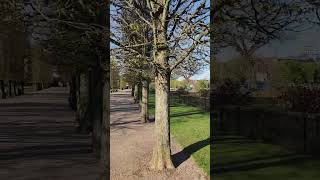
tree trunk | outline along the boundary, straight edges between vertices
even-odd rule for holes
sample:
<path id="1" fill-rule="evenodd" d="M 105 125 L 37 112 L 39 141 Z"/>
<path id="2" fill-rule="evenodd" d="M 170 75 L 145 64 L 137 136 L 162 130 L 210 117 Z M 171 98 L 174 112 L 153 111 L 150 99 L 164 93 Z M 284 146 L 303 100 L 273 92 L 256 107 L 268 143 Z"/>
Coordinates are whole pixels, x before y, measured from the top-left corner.
<path id="1" fill-rule="evenodd" d="M 139 101 L 139 87 L 138 82 L 136 85 L 135 83 L 134 92 L 134 103 L 138 103 Z"/>
<path id="2" fill-rule="evenodd" d="M 92 120 L 93 124 L 93 150 L 96 155 L 97 159 L 100 159 L 101 151 L 101 133 L 102 129 L 101 128 L 102 124 L 103 112 L 103 81 L 103 75 L 101 71 L 100 67 L 95 67 L 93 71 L 92 72 L 92 78 L 90 79 L 91 83 L 90 83 L 92 91 L 91 98 L 90 108 L 92 113 L 90 113 L 91 115 Z"/>
<path id="3" fill-rule="evenodd" d="M 19 81 L 15 82 L 17 83 L 17 91 L 19 92 L 17 92 L 19 96 L 22 95 L 22 89 L 21 82 Z"/>
<path id="4" fill-rule="evenodd" d="M 170 82 L 170 72 L 157 72 L 155 80 L 156 101 L 155 110 L 155 144 L 153 149 L 153 153 L 151 163 L 151 169 L 163 171 L 165 169 L 174 169 L 174 167 L 171 158 L 170 135 L 170 119 L 169 104 Z"/>
<path id="5" fill-rule="evenodd" d="M 145 80 L 144 82 L 143 80 L 142 87 L 142 92 L 141 109 L 141 120 L 143 123 L 147 123 L 149 119 L 148 109 L 148 105 L 149 89 L 149 82 Z"/>
<path id="6" fill-rule="evenodd" d="M 40 91 L 42 90 L 41 82 L 38 82 L 37 85 L 37 90 Z"/>
<path id="7" fill-rule="evenodd" d="M 110 71 L 109 67 L 107 67 L 107 71 L 105 75 L 105 78 L 103 86 L 103 94 L 104 100 L 103 105 L 104 103 L 103 115 L 101 133 L 101 149 L 100 154 L 101 152 L 100 159 L 100 163 L 102 171 L 101 170 L 102 175 L 101 180 L 105 180 L 109 179 L 110 161 L 110 102 Z M 107 66 L 111 63 L 108 55 Z"/>
<path id="8" fill-rule="evenodd" d="M 70 89 L 74 88 L 74 90 L 76 101 L 76 120 L 79 124 L 78 129 L 79 132 L 82 132 L 83 128 L 82 123 L 82 109 L 83 111 L 81 104 L 82 103 L 81 98 L 81 93 L 80 89 L 81 87 L 80 83 L 80 79 L 79 75 L 76 75 L 76 76 L 72 78 L 72 80 L 70 84 Z M 75 87 L 72 87 L 73 86 Z"/>
<path id="9" fill-rule="evenodd" d="M 13 81 L 9 80 L 9 95 L 11 98 L 12 94 L 12 82 Z"/>
<path id="10" fill-rule="evenodd" d="M 251 90 L 256 88 L 256 81 L 255 72 L 254 68 L 255 64 L 253 57 L 250 55 L 245 55 L 245 58 L 249 60 L 248 61 L 250 66 L 250 71 L 248 84 L 248 88 Z"/>
<path id="11" fill-rule="evenodd" d="M 2 99 L 6 99 L 6 95 L 7 97 L 6 93 L 5 88 L 4 80 L 1 80 L 0 82 L 1 90 L 2 94 L 1 92 L 2 96 Z"/>
<path id="12" fill-rule="evenodd" d="M 132 97 L 134 97 L 135 91 L 135 85 L 132 85 L 131 94 Z"/>
<path id="13" fill-rule="evenodd" d="M 37 85 L 37 83 L 36 82 L 32 82 L 32 89 L 33 91 L 37 91 L 38 90 Z"/>
<path id="14" fill-rule="evenodd" d="M 77 84 L 77 77 L 75 76 L 73 76 L 71 80 L 70 89 L 69 98 L 70 98 L 69 100 L 70 106 L 73 110 L 77 110 L 77 89 L 78 91 Z"/>
<path id="15" fill-rule="evenodd" d="M 142 80 L 138 85 L 138 97 L 139 109 L 141 113 L 142 103 L 142 90 L 143 86 L 142 88 L 143 84 L 142 86 Z"/>
<path id="16" fill-rule="evenodd" d="M 79 130 L 82 134 L 83 133 L 89 132 L 92 125 L 91 119 L 89 119 L 90 106 L 89 102 L 89 81 L 87 72 L 82 74 L 78 74 L 76 77 L 76 84 L 77 104 L 77 114 L 79 122 Z"/>
<path id="17" fill-rule="evenodd" d="M 215 76 L 216 76 L 218 75 L 214 73 L 216 72 L 214 68 L 218 68 L 213 65 L 216 63 L 212 62 L 216 60 L 213 54 L 214 54 L 213 50 L 210 51 L 212 51 L 211 54 L 212 52 L 210 63 L 210 98 L 209 96 L 210 100 L 210 106 L 209 104 L 210 108 L 210 121 L 213 125 L 214 109 L 214 89 L 213 87 L 215 86 L 214 81 Z"/>
<path id="18" fill-rule="evenodd" d="M 25 92 L 24 91 L 24 81 L 21 81 L 21 90 L 22 96 Z"/>
<path id="19" fill-rule="evenodd" d="M 101 72 L 100 74 L 101 78 L 100 85 L 101 83 L 101 95 L 100 99 L 104 99 L 104 102 L 102 102 L 101 107 L 102 120 L 101 125 L 101 138 L 100 145 L 101 143 L 100 160 L 100 169 L 101 167 L 100 176 L 100 180 L 106 180 L 110 179 L 110 103 L 109 105 L 110 99 L 110 56 L 109 38 L 110 30 L 109 32 L 110 26 L 110 20 L 109 16 L 110 6 L 108 1 L 99 0 L 99 2 L 102 6 L 99 13 L 98 23 L 108 29 L 108 31 L 104 33 L 101 33 L 102 38 L 101 38 L 100 46 L 104 49 L 103 54 L 100 60 L 100 65 L 103 65 L 106 71 L 100 68 Z"/>
<path id="20" fill-rule="evenodd" d="M 17 84 L 16 81 L 13 81 L 13 84 L 14 96 L 18 96 L 17 88 Z"/>

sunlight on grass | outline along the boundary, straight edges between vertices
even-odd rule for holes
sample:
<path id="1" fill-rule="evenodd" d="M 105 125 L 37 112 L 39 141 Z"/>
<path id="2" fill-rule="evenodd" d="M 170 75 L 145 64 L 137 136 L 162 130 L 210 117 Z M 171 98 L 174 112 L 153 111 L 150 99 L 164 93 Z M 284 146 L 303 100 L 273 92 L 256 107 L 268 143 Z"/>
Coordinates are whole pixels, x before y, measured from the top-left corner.
<path id="1" fill-rule="evenodd" d="M 291 152 L 280 146 L 268 144 L 247 139 L 243 137 L 226 135 L 216 135 L 213 148 L 214 155 L 212 167 L 214 176 L 216 180 L 257 180 L 255 179 L 264 180 L 277 179 L 286 180 L 315 180 L 320 178 L 320 161 L 305 155 L 298 154 Z"/>
<path id="2" fill-rule="evenodd" d="M 281 180 L 318 180 L 320 176 L 319 167 L 320 169 L 320 161 L 312 160 L 308 160 L 300 162 L 300 161 L 293 163 L 289 163 L 285 165 L 274 166 L 257 169 L 254 169 L 242 171 L 234 171 L 226 173 L 219 174 L 215 174 L 212 176 L 214 176 L 216 180 L 258 180 L 256 179 L 263 180 Z"/>

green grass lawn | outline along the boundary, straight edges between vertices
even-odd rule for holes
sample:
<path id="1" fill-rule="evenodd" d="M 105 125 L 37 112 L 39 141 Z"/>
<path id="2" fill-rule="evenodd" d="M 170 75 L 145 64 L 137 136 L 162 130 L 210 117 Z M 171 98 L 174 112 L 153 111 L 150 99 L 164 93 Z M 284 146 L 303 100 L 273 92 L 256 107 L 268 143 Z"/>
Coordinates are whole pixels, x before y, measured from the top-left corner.
<path id="1" fill-rule="evenodd" d="M 171 132 L 175 140 L 184 148 L 184 152 L 188 154 L 192 154 L 192 156 L 198 165 L 209 175 L 210 169 L 210 148 L 208 139 L 210 135 L 210 114 L 202 111 L 200 108 L 190 106 L 179 103 L 177 99 L 171 96 L 170 112 L 171 122 Z M 155 96 L 151 94 L 149 101 L 149 112 L 151 116 L 154 116 L 155 108 L 154 110 Z"/>
<path id="2" fill-rule="evenodd" d="M 215 141 L 214 139 L 213 154 L 214 154 L 212 167 L 213 169 L 213 177 L 217 180 L 320 180 L 320 160 L 304 155 L 300 155 L 289 151 L 279 146 L 267 144 L 247 139 L 242 137 L 229 135 L 220 135 L 222 134 L 216 136 Z"/>
<path id="3" fill-rule="evenodd" d="M 217 133 L 214 139 L 212 163 L 211 168 L 213 172 L 213 179 L 218 180 L 320 180 L 320 159 L 304 155 L 297 154 L 282 147 L 248 139 L 246 138 L 224 133 Z M 192 156 L 198 165 L 209 175 L 210 170 L 210 148 L 206 141 L 202 144 L 201 142 L 208 139 L 210 132 L 210 115 L 198 108 L 178 103 L 177 99 L 173 97 L 171 100 L 171 130 L 172 134 L 179 144 L 188 151 L 193 152 Z M 154 95 L 150 96 L 150 115 L 154 115 Z M 200 141 L 200 148 L 193 148 L 189 145 L 199 144 Z"/>

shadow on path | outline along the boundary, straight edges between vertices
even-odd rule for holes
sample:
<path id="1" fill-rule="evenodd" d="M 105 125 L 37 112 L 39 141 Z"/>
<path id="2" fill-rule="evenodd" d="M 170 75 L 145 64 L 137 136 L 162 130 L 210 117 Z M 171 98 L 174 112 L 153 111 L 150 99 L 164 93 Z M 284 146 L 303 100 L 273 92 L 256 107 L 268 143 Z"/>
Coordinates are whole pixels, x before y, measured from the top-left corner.
<path id="1" fill-rule="evenodd" d="M 76 129 L 75 112 L 71 110 L 68 104 L 68 92 L 66 88 L 51 88 L 17 97 L 9 98 L 4 100 L 0 99 L 0 179 L 17 180 L 36 179 L 70 179 L 72 178 L 80 180 L 91 179 L 96 179 L 98 167 L 98 163 L 91 149 L 91 138 L 89 134 L 80 134 L 76 133 Z"/>

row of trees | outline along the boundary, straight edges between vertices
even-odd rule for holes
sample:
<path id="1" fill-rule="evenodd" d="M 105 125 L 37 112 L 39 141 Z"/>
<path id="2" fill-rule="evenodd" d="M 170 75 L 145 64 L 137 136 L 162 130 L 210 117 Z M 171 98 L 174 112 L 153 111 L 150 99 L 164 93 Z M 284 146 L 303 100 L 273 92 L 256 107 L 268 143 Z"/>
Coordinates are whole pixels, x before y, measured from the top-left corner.
<path id="1" fill-rule="evenodd" d="M 4 0 L 0 5 L 1 24 L 9 22 L 17 26 L 22 26 L 24 33 L 28 34 L 31 47 L 36 45 L 35 52 L 31 51 L 31 55 L 35 55 L 39 60 L 50 64 L 50 67 L 58 66 L 64 69 L 64 73 L 69 75 L 71 93 L 70 103 L 73 108 L 77 110 L 77 117 L 81 130 L 92 133 L 93 150 L 100 160 L 100 179 L 109 179 L 109 132 L 109 69 L 110 65 L 109 36 L 109 2 L 101 0 L 93 1 L 64 1 L 30 0 L 26 1 L 18 0 Z M 32 70 L 41 71 L 46 70 L 41 66 Z M 38 50 L 42 50 L 39 55 Z M 7 15 L 11 12 L 11 16 Z M 41 55 L 45 52 L 45 56 Z"/>
<path id="2" fill-rule="evenodd" d="M 42 8 L 43 2 L 30 0 L 24 4 L 31 7 L 46 20 L 56 24 L 56 31 L 50 42 L 46 42 L 47 50 L 56 57 L 53 62 L 70 67 L 73 77 L 73 100 L 78 99 L 75 104 L 79 104 L 81 95 L 81 87 L 88 90 L 88 96 L 85 101 L 85 113 L 81 113 L 79 122 L 91 124 L 95 151 L 100 156 L 104 172 L 109 164 L 107 157 L 108 152 L 109 126 L 109 110 L 108 106 L 109 94 L 109 74 L 110 70 L 109 39 L 113 44 L 112 53 L 127 72 L 127 81 L 133 84 L 142 84 L 142 97 L 147 101 L 147 91 L 149 82 L 154 78 L 156 94 L 155 137 L 156 138 L 151 163 L 152 168 L 158 170 L 170 169 L 174 168 L 171 160 L 169 103 L 170 79 L 173 73 L 178 72 L 179 67 L 183 70 L 188 70 L 190 66 L 198 67 L 204 62 L 209 62 L 209 37 L 210 31 L 212 36 L 211 50 L 210 54 L 213 60 L 218 48 L 225 47 L 233 47 L 250 60 L 253 53 L 273 39 L 279 38 L 284 31 L 296 29 L 303 13 L 318 12 L 318 3 L 301 2 L 317 8 L 313 9 L 303 9 L 297 1 L 263 0 L 259 1 L 247 0 L 211 1 L 211 8 L 208 0 L 113 0 L 111 9 L 112 33 L 109 33 L 109 1 L 59 1 L 51 2 L 52 7 L 56 8 L 54 13 L 48 13 Z M 211 10 L 211 29 L 209 28 L 210 8 Z M 82 107 L 78 105 L 77 110 L 81 111 Z M 88 74 L 82 78 L 81 74 Z M 85 114 L 90 114 L 87 119 Z M 105 171 L 101 176 L 105 176 Z"/>
<path id="3" fill-rule="evenodd" d="M 119 26 L 115 25 L 116 33 L 111 34 L 111 41 L 118 47 L 114 49 L 117 57 L 121 57 L 123 67 L 128 69 L 127 81 L 142 85 L 142 112 L 147 112 L 147 102 L 148 84 L 154 77 L 156 89 L 156 122 L 155 128 L 156 142 L 152 159 L 151 168 L 158 170 L 170 169 L 174 168 L 171 158 L 169 118 L 169 105 L 170 77 L 172 72 L 180 65 L 189 61 L 201 60 L 202 52 L 209 44 L 209 29 L 208 25 L 209 11 L 209 1 L 182 1 L 161 0 L 157 1 L 112 1 L 116 13 L 112 18 Z M 109 8 L 108 1 L 87 2 L 81 1 L 59 1 L 51 5 L 56 8 L 57 14 L 45 13 L 38 4 L 31 2 L 30 5 L 45 19 L 56 24 L 56 32 L 47 44 L 47 50 L 53 55 L 61 58 L 53 61 L 62 65 L 69 66 L 73 72 L 71 98 L 79 117 L 80 127 L 87 126 L 93 135 L 93 149 L 101 160 L 102 170 L 101 178 L 107 178 L 109 162 L 107 158 L 109 147 L 109 109 L 108 105 L 110 84 L 109 77 L 110 60 L 108 42 L 109 35 L 108 16 Z"/>
<path id="4" fill-rule="evenodd" d="M 0 88 L 1 98 L 5 98 L 9 96 L 19 95 L 24 93 L 24 85 L 31 82 L 34 86 L 34 90 L 38 90 L 45 87 L 51 79 L 51 72 L 50 70 L 51 66 L 44 60 L 39 59 L 45 59 L 41 49 L 35 48 L 31 42 L 31 32 L 35 32 L 33 30 L 29 31 L 31 26 L 28 23 L 29 18 L 24 10 L 24 4 L 18 0 L 4 0 L 0 6 L 0 47 Z"/>
<path id="5" fill-rule="evenodd" d="M 21 94 L 23 90 L 21 86 L 21 82 L 23 79 L 23 53 L 24 55 L 23 48 L 24 43 L 23 40 L 23 35 L 19 30 L 18 32 L 16 28 L 22 25 L 18 23 L 18 16 L 16 16 L 16 8 L 15 3 L 8 1 L 3 1 L 0 6 L 0 90 L 1 98 L 3 99 L 7 97 Z M 15 53 L 11 48 L 16 48 Z"/>
<path id="6" fill-rule="evenodd" d="M 182 1 L 178 0 L 136 1 L 112 1 L 113 10 L 111 14 L 115 30 L 109 33 L 109 1 L 68 1 L 44 2 L 32 1 L 24 3 L 33 9 L 47 21 L 55 24 L 55 30 L 49 40 L 42 44 L 53 58 L 52 63 L 69 67 L 72 75 L 71 92 L 71 103 L 77 112 L 81 129 L 92 131 L 94 151 L 101 160 L 101 177 L 107 179 L 109 164 L 108 158 L 109 152 L 109 118 L 110 60 L 108 39 L 110 34 L 110 40 L 115 46 L 114 50 L 116 59 L 120 59 L 124 69 L 128 69 L 127 81 L 142 87 L 142 94 L 141 107 L 143 114 L 147 114 L 148 87 L 151 80 L 155 78 L 156 99 L 155 144 L 151 164 L 151 169 L 161 170 L 174 168 L 171 158 L 169 112 L 170 79 L 172 72 L 185 63 L 193 63 L 199 61 L 207 60 L 207 52 L 209 45 L 209 1 L 201 0 L 192 0 Z M 43 7 L 47 2 L 54 11 L 49 11 Z M 148 116 L 142 116 L 145 120 Z"/>

